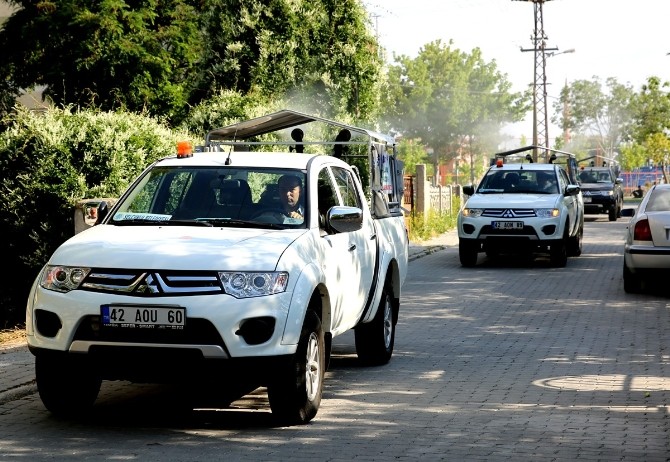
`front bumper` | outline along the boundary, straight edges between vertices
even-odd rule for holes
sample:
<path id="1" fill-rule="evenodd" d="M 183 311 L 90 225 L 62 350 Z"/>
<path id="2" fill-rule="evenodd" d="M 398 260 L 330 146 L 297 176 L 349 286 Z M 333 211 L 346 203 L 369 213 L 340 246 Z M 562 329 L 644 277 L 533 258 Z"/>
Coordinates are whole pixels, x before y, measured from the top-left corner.
<path id="1" fill-rule="evenodd" d="M 295 352 L 296 343 L 283 343 L 292 292 L 286 292 L 270 296 L 239 299 L 224 294 L 162 297 L 159 300 L 78 290 L 67 293 L 54 292 L 37 286 L 33 288 L 28 304 L 26 315 L 28 342 L 31 348 L 84 354 L 117 348 L 190 351 L 203 358 L 224 359 L 289 355 Z M 104 327 L 101 323 L 101 305 L 132 304 L 142 306 L 170 305 L 186 308 L 186 321 L 183 330 L 171 330 L 147 328 Z M 266 332 L 261 336 L 256 338 L 250 328 Z"/>
<path id="2" fill-rule="evenodd" d="M 612 196 L 593 195 L 595 196 L 584 196 L 584 214 L 599 214 L 608 213 L 616 208 L 616 199 Z"/>

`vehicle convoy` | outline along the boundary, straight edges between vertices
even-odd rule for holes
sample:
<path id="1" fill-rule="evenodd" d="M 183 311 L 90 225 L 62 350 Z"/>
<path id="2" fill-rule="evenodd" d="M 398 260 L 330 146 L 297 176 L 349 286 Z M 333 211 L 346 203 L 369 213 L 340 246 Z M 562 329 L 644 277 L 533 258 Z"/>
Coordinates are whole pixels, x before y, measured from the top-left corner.
<path id="1" fill-rule="evenodd" d="M 127 380 L 138 383 L 222 384 L 254 382 L 266 387 L 272 414 L 285 424 L 303 424 L 314 418 L 319 408 L 333 338 L 354 328 L 356 353 L 364 364 L 382 365 L 392 357 L 401 290 L 408 268 L 408 236 L 401 207 L 403 188 L 403 165 L 395 156 L 395 141 L 389 136 L 298 112 L 285 110 L 208 132 L 203 146 L 193 149 L 181 142 L 177 153 L 151 164 L 113 205 L 99 204 L 96 224 L 72 237 L 55 251 L 34 282 L 28 299 L 26 329 L 29 348 L 35 357 L 37 387 L 44 406 L 58 416 L 78 416 L 92 409 L 103 380 Z M 329 141 L 310 141 L 325 132 Z"/>
<path id="2" fill-rule="evenodd" d="M 472 184 L 463 188 L 464 194 L 470 196 L 457 217 L 457 228 L 459 240 L 459 254 L 461 265 L 465 267 L 476 267 L 479 253 L 484 252 L 490 257 L 513 254 L 531 256 L 548 253 L 552 266 L 561 267 L 566 265 L 568 256 L 581 256 L 584 219 L 584 206 L 580 188 L 575 178 L 576 164 L 573 154 L 541 147 L 529 146 L 496 154 L 491 165 L 476 188 Z M 532 149 L 552 151 L 552 155 L 546 163 L 533 162 L 531 154 L 519 158 L 519 154 Z"/>
<path id="3" fill-rule="evenodd" d="M 620 218 L 624 203 L 624 195 L 622 185 L 624 179 L 617 177 L 617 172 L 614 168 L 607 166 L 596 167 L 594 166 L 581 167 L 578 179 L 583 196 L 585 211 L 586 214 L 607 214 L 609 221 L 615 221 Z"/>

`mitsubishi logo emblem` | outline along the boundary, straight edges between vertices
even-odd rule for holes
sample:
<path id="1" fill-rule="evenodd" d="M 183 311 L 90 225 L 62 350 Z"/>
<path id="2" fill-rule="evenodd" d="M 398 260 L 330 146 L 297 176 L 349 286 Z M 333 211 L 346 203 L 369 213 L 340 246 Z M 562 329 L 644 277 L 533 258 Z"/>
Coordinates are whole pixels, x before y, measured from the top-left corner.
<path id="1" fill-rule="evenodd" d="M 514 216 L 514 214 L 512 210 L 508 209 L 505 209 L 502 215 L 503 218 L 513 218 Z"/>
<path id="2" fill-rule="evenodd" d="M 158 281 L 156 279 L 152 274 L 148 274 L 144 279 L 143 282 L 138 285 L 135 291 L 141 293 L 151 293 L 155 294 L 160 292 Z"/>

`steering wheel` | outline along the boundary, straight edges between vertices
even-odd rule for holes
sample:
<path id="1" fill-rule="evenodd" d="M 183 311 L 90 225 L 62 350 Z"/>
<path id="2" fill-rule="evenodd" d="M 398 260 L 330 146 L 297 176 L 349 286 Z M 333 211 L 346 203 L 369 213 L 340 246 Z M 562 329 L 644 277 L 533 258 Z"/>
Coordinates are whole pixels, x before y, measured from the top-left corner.
<path id="1" fill-rule="evenodd" d="M 281 209 L 273 208 L 268 208 L 257 211 L 249 219 L 261 222 L 268 223 L 283 224 L 286 217 L 284 213 Z"/>

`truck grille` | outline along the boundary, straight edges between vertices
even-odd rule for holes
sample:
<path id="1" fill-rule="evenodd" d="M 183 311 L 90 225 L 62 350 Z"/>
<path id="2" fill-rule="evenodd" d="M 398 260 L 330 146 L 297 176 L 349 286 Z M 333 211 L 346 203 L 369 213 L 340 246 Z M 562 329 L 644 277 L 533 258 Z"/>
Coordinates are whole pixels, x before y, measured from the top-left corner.
<path id="1" fill-rule="evenodd" d="M 81 284 L 80 289 L 89 291 L 149 297 L 196 295 L 224 293 L 223 289 L 216 272 L 188 271 L 144 270 L 93 269 Z"/>
<path id="2" fill-rule="evenodd" d="M 534 209 L 519 209 L 499 208 L 494 209 L 484 209 L 482 216 L 488 217 L 499 218 L 527 218 L 536 216 Z"/>

